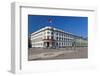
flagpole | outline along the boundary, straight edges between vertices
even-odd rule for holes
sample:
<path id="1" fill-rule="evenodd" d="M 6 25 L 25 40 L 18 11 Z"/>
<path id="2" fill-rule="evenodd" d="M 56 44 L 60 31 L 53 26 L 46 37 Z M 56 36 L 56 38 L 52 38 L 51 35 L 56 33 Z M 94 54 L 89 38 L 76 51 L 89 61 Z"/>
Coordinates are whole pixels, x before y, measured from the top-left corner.
<path id="1" fill-rule="evenodd" d="M 52 20 L 51 18 L 48 19 L 49 25 L 50 26 L 51 26 Z"/>

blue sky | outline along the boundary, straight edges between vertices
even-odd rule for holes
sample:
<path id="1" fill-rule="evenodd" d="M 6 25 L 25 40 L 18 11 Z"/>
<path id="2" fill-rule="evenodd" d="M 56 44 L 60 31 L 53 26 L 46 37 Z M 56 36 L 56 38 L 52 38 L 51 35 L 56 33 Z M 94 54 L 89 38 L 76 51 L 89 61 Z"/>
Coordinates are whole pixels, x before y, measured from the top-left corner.
<path id="1" fill-rule="evenodd" d="M 53 16 L 39 15 L 28 15 L 28 34 L 32 34 L 31 33 L 36 31 L 46 26 L 50 26 L 63 30 L 63 31 L 72 33 L 76 35 L 84 37 L 88 37 L 88 17 L 84 17 L 72 16 Z M 52 21 L 50 24 L 49 19 L 53 20 Z"/>

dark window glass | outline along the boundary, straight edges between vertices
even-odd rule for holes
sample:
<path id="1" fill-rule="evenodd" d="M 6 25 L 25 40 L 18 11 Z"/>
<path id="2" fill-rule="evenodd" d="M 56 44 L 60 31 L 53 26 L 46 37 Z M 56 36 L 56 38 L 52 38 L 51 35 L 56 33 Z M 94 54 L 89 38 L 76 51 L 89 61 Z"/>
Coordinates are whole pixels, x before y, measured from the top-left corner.
<path id="1" fill-rule="evenodd" d="M 49 30 L 47 33 L 50 34 Z"/>
<path id="2" fill-rule="evenodd" d="M 55 38 L 58 40 L 58 37 Z"/>
<path id="3" fill-rule="evenodd" d="M 53 36 L 51 36 L 51 39 L 53 39 Z"/>
<path id="4" fill-rule="evenodd" d="M 53 32 L 50 33 L 53 35 Z"/>
<path id="5" fill-rule="evenodd" d="M 49 36 L 47 36 L 47 39 L 49 39 Z"/>

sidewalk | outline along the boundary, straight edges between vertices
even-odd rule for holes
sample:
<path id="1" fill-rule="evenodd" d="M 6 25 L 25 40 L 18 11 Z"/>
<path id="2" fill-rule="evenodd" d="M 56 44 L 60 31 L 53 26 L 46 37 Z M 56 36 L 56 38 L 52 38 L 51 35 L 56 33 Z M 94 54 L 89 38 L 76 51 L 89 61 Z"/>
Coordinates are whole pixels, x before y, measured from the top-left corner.
<path id="1" fill-rule="evenodd" d="M 88 57 L 88 53 L 87 48 L 76 48 L 75 50 L 71 49 L 73 50 L 68 49 L 70 50 L 67 49 L 67 51 L 65 48 L 57 49 L 48 49 L 36 48 L 33 48 L 29 49 L 29 54 L 28 59 L 29 61 L 34 60 L 45 60 L 58 59 L 69 59 L 82 58 L 87 58 Z"/>

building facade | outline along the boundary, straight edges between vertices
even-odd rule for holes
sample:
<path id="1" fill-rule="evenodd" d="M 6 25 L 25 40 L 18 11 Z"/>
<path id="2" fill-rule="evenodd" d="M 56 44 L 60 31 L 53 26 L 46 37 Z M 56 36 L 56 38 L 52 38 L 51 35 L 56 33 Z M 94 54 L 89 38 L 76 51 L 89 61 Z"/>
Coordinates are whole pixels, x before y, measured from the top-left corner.
<path id="1" fill-rule="evenodd" d="M 48 26 L 46 27 L 45 27 L 35 32 L 33 32 L 30 36 L 31 43 L 32 47 L 36 47 L 47 48 L 60 48 L 68 46 L 87 46 L 88 43 L 86 42 L 88 42 L 87 39 L 83 38 L 82 37 L 71 34 L 72 33 L 65 32 L 62 30 Z"/>

